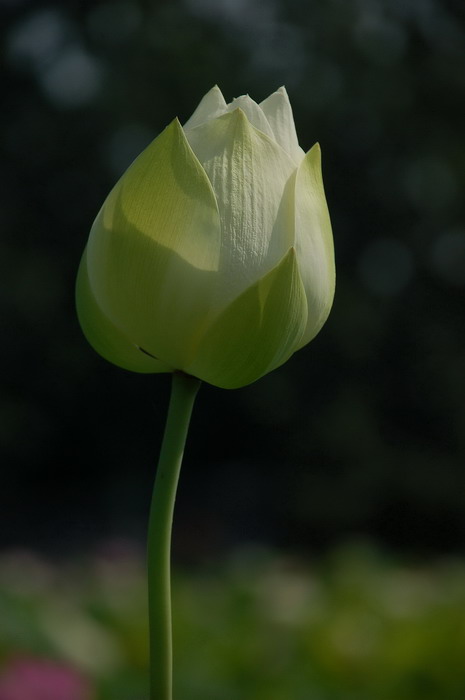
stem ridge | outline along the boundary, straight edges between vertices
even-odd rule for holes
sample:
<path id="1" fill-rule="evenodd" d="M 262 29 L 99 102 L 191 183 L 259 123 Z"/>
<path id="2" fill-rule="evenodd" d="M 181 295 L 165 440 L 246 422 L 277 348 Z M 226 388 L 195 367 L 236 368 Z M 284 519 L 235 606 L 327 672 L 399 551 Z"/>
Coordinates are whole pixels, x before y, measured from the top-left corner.
<path id="1" fill-rule="evenodd" d="M 150 665 L 150 700 L 172 700 L 172 633 L 171 610 L 171 536 L 175 499 L 186 439 L 195 398 L 201 382 L 192 376 L 181 373 L 173 373 L 171 395 L 150 508 L 147 544 L 149 623 Z"/>

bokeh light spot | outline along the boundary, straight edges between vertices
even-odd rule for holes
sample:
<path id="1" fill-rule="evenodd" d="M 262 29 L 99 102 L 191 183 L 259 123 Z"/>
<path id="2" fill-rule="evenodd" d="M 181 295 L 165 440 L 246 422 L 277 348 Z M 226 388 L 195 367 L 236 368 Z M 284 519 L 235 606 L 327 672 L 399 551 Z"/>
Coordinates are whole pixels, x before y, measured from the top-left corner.
<path id="1" fill-rule="evenodd" d="M 35 13 L 13 28 L 7 38 L 7 56 L 13 65 L 35 69 L 39 69 L 41 65 L 51 60 L 57 55 L 70 31 L 70 24 L 55 10 L 43 10 Z"/>
<path id="2" fill-rule="evenodd" d="M 86 104 L 95 97 L 101 86 L 103 79 L 103 67 L 96 59 L 78 45 L 74 45 L 65 49 L 53 63 L 40 73 L 39 80 L 41 87 L 52 102 L 61 107 L 73 108 Z"/>

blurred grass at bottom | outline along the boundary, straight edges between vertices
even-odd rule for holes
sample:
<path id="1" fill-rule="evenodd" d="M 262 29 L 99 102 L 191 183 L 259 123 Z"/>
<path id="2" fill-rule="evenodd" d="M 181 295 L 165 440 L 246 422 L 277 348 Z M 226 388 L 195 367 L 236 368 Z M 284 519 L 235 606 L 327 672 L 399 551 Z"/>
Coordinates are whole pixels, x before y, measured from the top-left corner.
<path id="1" fill-rule="evenodd" d="M 417 563 L 396 559 L 368 544 L 352 543 L 336 548 L 325 556 L 307 561 L 257 547 L 241 549 L 217 565 L 193 571 L 174 570 L 173 585 L 175 700 L 427 700 L 462 700 L 465 696 L 465 561 L 457 557 Z M 85 678 L 85 689 L 75 693 L 76 700 L 146 700 L 148 665 L 144 552 L 128 542 L 112 542 L 91 556 L 54 563 L 27 551 L 0 554 L 0 700 L 17 697 L 1 689 L 14 685 L 14 664 L 53 664 Z M 48 700 L 63 700 L 49 690 Z"/>

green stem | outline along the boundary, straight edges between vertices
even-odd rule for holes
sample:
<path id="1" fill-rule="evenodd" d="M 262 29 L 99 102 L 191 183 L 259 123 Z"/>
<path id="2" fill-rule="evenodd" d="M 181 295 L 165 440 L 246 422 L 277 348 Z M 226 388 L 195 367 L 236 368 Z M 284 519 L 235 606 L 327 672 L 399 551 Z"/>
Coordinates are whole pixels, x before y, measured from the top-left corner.
<path id="1" fill-rule="evenodd" d="M 180 373 L 173 374 L 171 396 L 151 504 L 148 529 L 148 586 L 150 642 L 150 700 L 172 700 L 172 648 L 170 568 L 171 533 L 176 492 L 187 434 L 194 401 L 200 384 L 199 379 Z"/>

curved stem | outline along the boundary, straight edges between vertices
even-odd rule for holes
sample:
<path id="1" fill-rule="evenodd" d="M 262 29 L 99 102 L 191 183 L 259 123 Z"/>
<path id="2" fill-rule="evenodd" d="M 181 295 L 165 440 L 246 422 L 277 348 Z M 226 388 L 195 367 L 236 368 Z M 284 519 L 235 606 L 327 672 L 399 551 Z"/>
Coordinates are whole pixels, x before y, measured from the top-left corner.
<path id="1" fill-rule="evenodd" d="M 194 402 L 201 380 L 176 372 L 173 376 L 171 395 L 167 419 L 158 465 L 150 510 L 148 530 L 148 580 L 150 655 L 150 700 L 172 700 L 172 647 L 170 567 L 171 533 L 176 492 L 185 443 Z"/>

